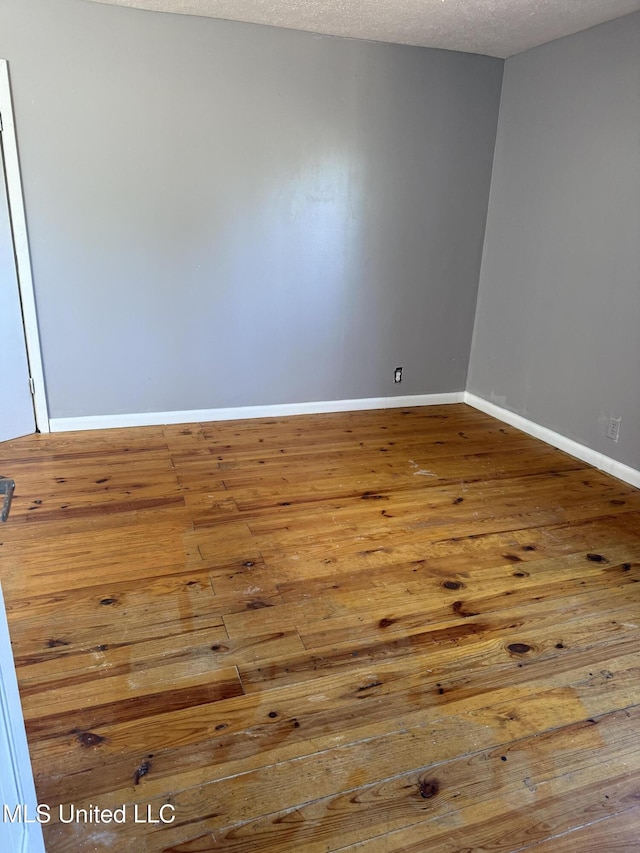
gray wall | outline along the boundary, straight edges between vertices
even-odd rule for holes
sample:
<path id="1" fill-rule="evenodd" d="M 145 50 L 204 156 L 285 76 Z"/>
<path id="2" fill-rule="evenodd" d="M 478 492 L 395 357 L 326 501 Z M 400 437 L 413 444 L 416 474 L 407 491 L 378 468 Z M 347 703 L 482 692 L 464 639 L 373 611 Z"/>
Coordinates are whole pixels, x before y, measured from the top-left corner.
<path id="1" fill-rule="evenodd" d="M 636 468 L 640 468 L 640 17 L 638 13 L 510 58 L 506 65 L 468 386 L 468 390 Z M 623 417 L 619 445 L 604 437 L 608 416 Z"/>
<path id="2" fill-rule="evenodd" d="M 464 389 L 475 307 L 503 62 L 485 57 L 341 39 L 186 16 L 169 16 L 70 0 L 4 0 L 0 5 L 0 53 L 10 64 L 50 412 L 53 417 L 174 410 L 453 391 Z M 404 382 L 393 385 L 393 368 L 404 366 Z"/>

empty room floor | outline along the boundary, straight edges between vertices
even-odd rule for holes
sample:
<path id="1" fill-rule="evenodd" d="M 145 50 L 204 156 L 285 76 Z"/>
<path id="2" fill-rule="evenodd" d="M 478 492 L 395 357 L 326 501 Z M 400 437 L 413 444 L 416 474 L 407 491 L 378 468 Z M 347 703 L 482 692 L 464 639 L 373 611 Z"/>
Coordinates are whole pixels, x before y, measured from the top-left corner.
<path id="1" fill-rule="evenodd" d="M 50 808 L 51 822 L 43 827 L 48 853 L 114 850 L 254 853 L 520 851 L 543 853 L 638 850 L 640 841 L 640 492 L 463 404 L 437 407 L 35 436 L 0 444 L 0 470 L 17 481 L 10 519 L 0 530 L 0 569 L 39 801 Z M 106 810 L 120 810 L 124 823 L 108 822 Z"/>

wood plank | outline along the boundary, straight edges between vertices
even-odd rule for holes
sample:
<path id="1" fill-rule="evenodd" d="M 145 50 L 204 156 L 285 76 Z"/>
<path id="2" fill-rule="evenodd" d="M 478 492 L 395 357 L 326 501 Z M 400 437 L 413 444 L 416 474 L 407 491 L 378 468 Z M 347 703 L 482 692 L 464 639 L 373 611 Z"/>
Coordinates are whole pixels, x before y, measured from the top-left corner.
<path id="1" fill-rule="evenodd" d="M 46 692 L 47 708 L 43 712 L 41 695 L 26 693 L 22 702 L 27 732 L 33 736 L 49 737 L 61 734 L 88 732 L 109 722 L 126 721 L 165 711 L 178 710 L 200 704 L 206 704 L 242 694 L 243 690 L 235 667 L 215 670 L 208 661 L 195 658 L 186 667 L 184 663 L 160 665 L 123 675 L 105 675 L 88 683 L 57 687 Z M 165 689 L 168 683 L 172 689 Z"/>
<path id="2" fill-rule="evenodd" d="M 583 853 L 621 849 L 625 853 L 633 853 L 637 848 L 637 837 L 631 845 L 615 848 L 617 820 L 626 826 L 626 815 L 630 813 L 637 799 L 638 773 L 629 773 L 615 779 L 608 778 L 604 785 L 599 781 L 571 786 L 571 778 L 563 791 L 551 792 L 549 784 L 535 785 L 528 777 L 522 789 L 497 798 L 492 805 L 492 814 L 488 818 L 486 805 L 472 806 L 429 822 L 429 851 L 436 853 L 457 853 L 461 850 L 488 850 L 504 853 L 525 850 L 538 853 L 540 846 L 534 841 L 552 835 L 544 852 Z M 383 835 L 338 850 L 361 853 L 423 853 L 425 832 L 424 824 L 417 823 L 405 829 Z M 594 829 L 593 838 L 599 840 L 599 847 L 589 847 L 590 829 Z M 212 841 L 210 836 L 200 840 L 202 850 L 207 850 Z M 544 813 L 544 820 L 535 819 L 539 813 Z"/>
<path id="3" fill-rule="evenodd" d="M 459 579 L 460 573 L 453 572 L 453 578 L 430 578 L 427 567 L 414 574 L 414 579 L 404 583 L 355 591 L 329 588 L 320 595 L 298 598 L 260 613 L 243 611 L 225 615 L 225 625 L 231 637 L 272 629 L 276 623 L 298 628 L 306 648 L 313 648 L 346 639 L 354 639 L 380 635 L 390 629 L 425 627 L 458 619 L 490 614 L 533 601 L 545 601 L 560 595 L 571 596 L 613 586 L 633 584 L 640 580 L 640 547 L 626 545 L 609 558 L 599 554 L 589 556 L 601 559 L 595 572 L 588 554 L 578 554 L 555 560 L 538 570 L 538 563 L 529 564 L 529 570 L 515 569 L 508 561 L 500 579 L 475 581 L 475 577 Z"/>
<path id="4" fill-rule="evenodd" d="M 613 853 L 632 853 L 637 850 L 640 844 L 640 808 L 636 807 L 621 812 L 612 816 L 595 821 L 577 830 L 568 832 L 561 836 L 556 836 L 552 839 L 530 847 L 531 853 L 574 853 L 578 851 L 582 853 L 600 853 L 604 850 Z"/>
<path id="5" fill-rule="evenodd" d="M 565 619 L 558 623 L 558 613 L 551 607 L 536 609 L 525 623 L 519 622 L 517 611 L 507 611 L 489 626 L 485 622 L 470 620 L 443 628 L 410 632 L 374 641 L 349 642 L 322 649 L 271 660 L 268 665 L 243 665 L 239 667 L 245 690 L 250 693 L 271 690 L 275 685 L 298 684 L 308 681 L 325 690 L 319 679 L 342 673 L 353 672 L 352 691 L 358 694 L 360 686 L 376 682 L 376 699 L 404 688 L 417 690 L 419 685 L 441 688 L 441 694 L 476 683 L 478 689 L 488 688 L 491 683 L 490 667 L 496 666 L 500 672 L 497 679 L 503 679 L 509 669 L 512 683 L 531 676 L 529 670 L 534 664 L 561 665 L 568 663 L 572 655 L 585 649 L 628 641 L 632 643 L 638 626 L 634 611 L 625 605 L 618 610 L 607 611 L 596 617 L 585 616 L 585 609 L 576 604 L 576 620 Z M 431 700 L 425 695 L 420 699 L 427 708 Z M 514 673 L 515 668 L 527 669 L 524 674 Z M 586 605 L 592 609 L 597 598 Z"/>
<path id="6" fill-rule="evenodd" d="M 597 750 L 591 737 L 591 724 L 558 729 L 545 735 L 543 741 L 545 755 L 536 773 L 532 776 L 529 752 L 533 745 L 540 746 L 541 739 L 511 742 L 498 749 L 485 750 L 470 757 L 434 765 L 430 762 L 406 774 L 300 805 L 294 814 L 276 813 L 214 832 L 210 850 L 247 851 L 258 848 L 263 851 L 284 851 L 304 849 L 311 853 L 327 849 L 327 842 L 339 833 L 343 841 L 356 840 L 364 833 L 386 832 L 420 819 L 427 821 L 488 800 L 499 791 L 508 792 L 523 788 L 523 777 L 537 788 L 546 782 L 550 790 L 573 789 L 577 780 L 584 785 L 598 780 L 599 770 L 595 755 L 610 763 L 616 781 L 634 773 L 636 786 L 640 777 L 638 762 L 632 757 L 631 733 L 617 730 L 618 718 L 598 719 L 599 734 L 603 739 Z M 575 738 L 572 752 L 564 751 L 560 745 L 565 737 Z M 158 830 L 170 842 L 175 830 Z M 201 824 L 213 823 L 218 818 L 207 818 Z M 609 723 L 616 733 L 605 731 Z M 423 840 L 429 830 L 423 825 Z M 615 740 L 620 735 L 617 745 L 606 742 Z"/>
<path id="7" fill-rule="evenodd" d="M 633 773 L 636 783 L 640 777 L 640 758 L 634 749 L 640 710 L 636 708 L 558 727 L 541 735 L 503 742 L 500 746 L 473 750 L 463 758 L 439 760 L 437 751 L 438 731 L 426 729 L 423 741 L 407 738 L 406 759 L 413 769 L 388 777 L 388 758 L 376 752 L 377 743 L 361 745 L 358 758 L 359 772 L 353 773 L 353 762 L 342 764 L 340 753 L 312 755 L 307 773 L 300 764 L 297 778 L 286 766 L 272 767 L 249 778 L 239 776 L 203 787 L 189 789 L 171 796 L 178 818 L 175 826 L 153 828 L 159 839 L 145 838 L 141 849 L 168 849 L 183 833 L 183 823 L 199 830 L 211 829 L 210 850 L 251 851 L 327 850 L 331 839 L 339 835 L 344 842 L 399 829 L 404 826 L 427 821 L 488 801 L 495 795 L 525 789 L 535 795 L 542 786 L 557 792 L 563 786 L 570 789 L 598 780 L 600 762 L 608 762 L 615 778 Z M 295 794 L 299 803 L 294 814 L 276 807 L 290 798 L 297 780 L 299 784 Z M 540 754 L 534 770 L 531 761 L 532 749 Z M 194 825 L 194 815 L 205 813 L 214 810 Z M 231 812 L 239 819 L 231 825 L 225 825 Z M 165 799 L 150 800 L 157 811 Z M 367 775 L 377 775 L 377 782 L 366 783 Z M 428 831 L 423 822 L 423 840 Z M 377 763 L 377 774 L 370 763 Z"/>
<path id="8" fill-rule="evenodd" d="M 53 806 L 127 807 L 129 819 L 124 825 L 50 822 L 44 829 L 49 853 L 120 849 L 146 851 L 361 851 L 365 853 L 590 849 L 634 843 L 640 775 L 640 638 L 640 492 L 465 405 L 455 405 L 27 437 L 0 445 L 0 471 L 19 480 L 12 515 L 0 531 L 0 564 L 39 797 Z M 172 825 L 134 822 L 134 805 L 176 808 Z"/>
<path id="9" fill-rule="evenodd" d="M 154 754 L 154 773 L 144 783 L 150 795 L 170 787 L 186 787 L 205 784 L 223 755 L 225 768 L 212 778 L 223 778 L 335 748 L 375 740 L 383 730 L 385 737 L 423 727 L 426 721 L 462 714 L 460 729 L 466 730 L 471 720 L 484 714 L 480 727 L 485 734 L 496 726 L 490 708 L 501 706 L 497 719 L 502 732 L 507 725 L 515 731 L 530 697 L 564 695 L 578 699 L 578 719 L 611 710 L 617 703 L 632 704 L 638 696 L 637 642 L 619 644 L 604 657 L 606 670 L 593 647 L 577 650 L 549 665 L 549 660 L 530 663 L 526 669 L 512 662 L 505 680 L 505 664 L 498 659 L 485 669 L 483 680 L 461 674 L 450 682 L 440 681 L 442 670 L 430 671 L 428 684 L 417 673 L 405 679 L 381 675 L 381 682 L 370 672 L 358 670 L 324 679 L 320 686 L 310 682 L 241 697 L 168 715 L 162 713 L 144 721 L 94 727 L 101 759 L 94 772 L 91 759 L 73 733 L 62 732 L 41 743 L 34 753 L 37 768 L 54 757 L 59 770 L 45 791 L 49 800 L 56 801 L 74 784 L 74 774 L 82 772 L 84 789 L 94 797 L 114 791 L 116 800 L 129 795 L 119 788 L 131 778 L 131 752 L 147 751 Z M 457 751 L 465 736 L 448 722 L 443 730 L 455 729 L 452 746 Z M 551 703 L 549 715 L 557 722 L 558 703 Z"/>

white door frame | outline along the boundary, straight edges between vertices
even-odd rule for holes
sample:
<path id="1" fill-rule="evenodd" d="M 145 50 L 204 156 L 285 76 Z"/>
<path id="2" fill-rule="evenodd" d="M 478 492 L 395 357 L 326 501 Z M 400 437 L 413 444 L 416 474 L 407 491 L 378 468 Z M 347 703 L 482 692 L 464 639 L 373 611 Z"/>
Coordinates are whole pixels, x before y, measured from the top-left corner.
<path id="1" fill-rule="evenodd" d="M 30 374 L 33 384 L 35 420 L 37 428 L 43 433 L 50 431 L 37 317 L 24 205 L 16 136 L 10 89 L 8 61 L 0 59 L 0 114 L 3 126 L 2 139 L 4 153 L 8 200 L 11 218 L 17 270 Z"/>
<path id="2" fill-rule="evenodd" d="M 9 842 L 15 853 L 45 853 L 42 830 L 38 817 L 37 797 L 34 785 L 32 768 L 28 747 L 4 603 L 0 585 L 0 755 L 2 759 L 2 775 L 0 779 L 0 840 Z M 6 820 L 5 805 L 9 810 L 9 815 L 15 818 Z"/>

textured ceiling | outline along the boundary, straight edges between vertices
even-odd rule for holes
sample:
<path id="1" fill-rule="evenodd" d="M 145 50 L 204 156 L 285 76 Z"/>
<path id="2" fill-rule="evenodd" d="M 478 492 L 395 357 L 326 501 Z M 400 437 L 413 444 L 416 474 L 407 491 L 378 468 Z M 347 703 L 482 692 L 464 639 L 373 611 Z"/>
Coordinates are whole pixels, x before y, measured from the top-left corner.
<path id="1" fill-rule="evenodd" d="M 340 36 L 432 47 L 505 57 L 618 17 L 640 10 L 640 0 L 91 0 L 97 2 L 145 9 L 242 21 Z"/>

